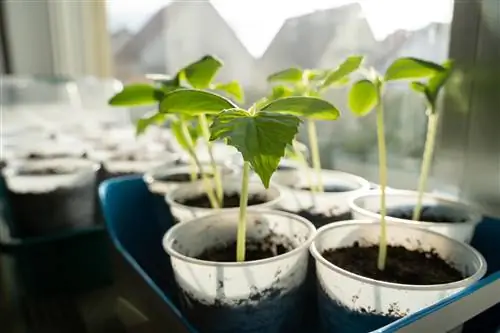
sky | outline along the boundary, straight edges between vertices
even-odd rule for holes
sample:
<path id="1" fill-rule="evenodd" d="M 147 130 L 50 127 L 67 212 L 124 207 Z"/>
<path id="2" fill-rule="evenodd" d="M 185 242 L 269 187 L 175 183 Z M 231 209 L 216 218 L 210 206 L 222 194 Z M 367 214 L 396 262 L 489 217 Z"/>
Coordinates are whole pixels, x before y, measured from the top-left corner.
<path id="1" fill-rule="evenodd" d="M 450 22 L 452 17 L 452 0 L 306 0 L 210 0 L 214 6 L 231 26 L 244 45 L 254 57 L 259 57 L 264 53 L 268 46 L 287 18 L 302 15 L 316 10 L 327 9 L 355 2 L 359 2 L 376 38 L 380 40 L 398 29 L 413 30 L 421 28 L 432 22 Z M 109 28 L 112 32 L 122 28 L 136 31 L 150 19 L 157 11 L 172 1 L 169 0 L 107 0 Z M 181 0 L 185 2 L 200 2 L 196 0 Z"/>

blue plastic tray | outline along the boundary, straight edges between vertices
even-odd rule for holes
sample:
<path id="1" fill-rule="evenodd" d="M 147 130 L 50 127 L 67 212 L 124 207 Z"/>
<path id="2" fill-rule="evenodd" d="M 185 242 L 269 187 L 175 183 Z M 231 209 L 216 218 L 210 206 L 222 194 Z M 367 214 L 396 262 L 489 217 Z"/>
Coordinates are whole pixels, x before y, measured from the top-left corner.
<path id="1" fill-rule="evenodd" d="M 168 257 L 162 248 L 162 237 L 174 221 L 162 197 L 151 194 L 140 176 L 128 176 L 109 180 L 102 184 L 99 192 L 108 229 L 116 247 L 165 303 L 177 316 L 190 332 L 196 332 L 180 311 L 176 297 L 176 287 Z M 430 307 L 404 318 L 376 331 L 381 333 L 398 332 L 438 332 L 434 329 L 444 323 L 452 322 L 457 326 L 465 322 L 464 333 L 496 333 L 500 325 L 500 234 L 500 220 L 486 218 L 479 226 L 472 244 L 485 256 L 489 266 L 488 276 L 469 288 Z"/>

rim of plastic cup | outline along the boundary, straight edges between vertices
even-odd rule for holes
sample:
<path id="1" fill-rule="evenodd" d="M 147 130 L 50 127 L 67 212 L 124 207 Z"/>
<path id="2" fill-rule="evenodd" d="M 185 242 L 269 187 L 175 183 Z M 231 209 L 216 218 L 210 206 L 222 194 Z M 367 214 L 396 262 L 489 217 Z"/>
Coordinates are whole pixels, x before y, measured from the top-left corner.
<path id="1" fill-rule="evenodd" d="M 182 183 L 184 182 L 169 181 L 165 181 L 159 180 L 155 178 L 159 171 L 163 169 L 167 164 L 164 163 L 163 165 L 156 166 L 150 169 L 144 174 L 143 178 L 145 182 L 149 184 L 156 183 L 161 184 L 173 182 L 171 183 Z M 181 173 L 191 173 L 192 169 L 191 165 L 172 165 L 172 167 L 169 167 L 167 171 L 166 171 L 161 174 L 169 176 Z M 230 171 L 229 174 L 236 174 L 236 169 L 224 163 L 218 163 L 217 165 Z M 202 163 L 203 167 L 211 168 L 210 164 Z M 172 163 L 181 160 L 178 159 Z"/>
<path id="2" fill-rule="evenodd" d="M 69 163 L 70 166 L 74 166 L 77 171 L 73 174 L 82 174 L 88 172 L 96 172 L 100 169 L 101 165 L 97 162 L 83 158 L 71 157 L 63 158 L 48 159 L 22 160 L 17 160 L 11 164 L 9 163 L 3 168 L 2 173 L 7 177 L 15 176 L 24 177 L 30 177 L 33 175 L 17 175 L 17 171 L 24 168 L 33 169 L 40 169 L 47 168 L 55 166 L 64 166 L 64 163 Z M 53 175 L 58 176 L 59 174 Z"/>
<path id="3" fill-rule="evenodd" d="M 422 290 L 426 291 L 439 290 L 455 289 L 467 286 L 479 280 L 485 275 L 487 268 L 487 264 L 485 258 L 476 250 L 472 246 L 448 237 L 436 232 L 420 228 L 416 228 L 411 226 L 407 226 L 392 222 L 388 222 L 387 226 L 391 228 L 410 229 L 431 234 L 449 242 L 454 244 L 454 246 L 460 246 L 473 253 L 480 263 L 479 267 L 475 273 L 468 277 L 454 282 L 441 284 L 425 285 L 416 285 L 388 282 L 377 280 L 359 275 L 348 271 L 331 263 L 323 257 L 316 246 L 316 241 L 321 234 L 332 229 L 340 228 L 348 226 L 379 225 L 381 223 L 368 220 L 346 220 L 348 221 L 337 222 L 320 227 L 317 231 L 316 236 L 310 247 L 310 252 L 317 262 L 336 272 L 349 277 L 355 280 L 361 281 L 373 285 L 388 288 L 410 290 Z"/>
<path id="4" fill-rule="evenodd" d="M 321 172 L 322 174 L 342 179 L 342 178 L 350 180 L 359 184 L 358 188 L 349 191 L 337 192 L 332 192 L 330 193 L 326 192 L 320 194 L 322 195 L 345 195 L 350 196 L 356 193 L 364 192 L 370 189 L 371 186 L 369 181 L 357 175 L 341 171 L 335 170 L 322 169 Z M 304 190 L 283 184 L 279 182 L 279 178 L 275 177 L 274 176 L 273 181 L 276 185 L 281 187 L 286 188 L 292 191 L 308 194 L 312 191 Z M 280 171 L 280 175 L 285 175 L 288 173 L 296 173 L 298 170 L 284 170 Z"/>
<path id="5" fill-rule="evenodd" d="M 467 213 L 463 215 L 468 219 L 464 222 L 439 222 L 439 225 L 449 226 L 448 225 L 478 224 L 481 220 L 482 215 L 472 207 L 462 202 L 432 193 L 424 193 L 424 198 L 431 198 L 446 203 L 447 206 L 455 207 Z M 381 215 L 367 209 L 363 208 L 357 204 L 357 200 L 369 197 L 379 197 L 381 194 L 380 190 L 375 189 L 373 190 L 365 191 L 356 195 L 351 196 L 348 200 L 348 205 L 351 210 L 364 215 L 372 219 L 380 219 Z M 388 216 L 386 216 L 386 221 L 402 223 L 414 226 L 427 226 L 436 225 L 437 222 L 423 221 L 416 221 L 405 219 Z M 386 197 L 416 197 L 419 192 L 407 190 L 395 190 L 391 189 L 391 191 L 386 193 Z"/>
<path id="6" fill-rule="evenodd" d="M 176 233 L 178 229 L 185 228 L 191 224 L 195 224 L 202 220 L 226 215 L 234 216 L 235 219 L 238 219 L 238 211 L 232 211 L 220 212 L 208 215 L 184 222 L 179 223 L 170 228 L 164 236 L 162 243 L 164 249 L 170 256 L 189 263 L 205 266 L 226 267 L 245 267 L 262 265 L 293 256 L 300 252 L 309 248 L 315 238 L 316 232 L 315 226 L 308 220 L 300 216 L 291 213 L 274 210 L 248 209 L 247 216 L 252 214 L 263 215 L 276 215 L 289 218 L 293 220 L 301 223 L 309 229 L 309 235 L 306 241 L 299 246 L 288 252 L 274 257 L 246 262 L 220 262 L 201 260 L 184 255 L 173 249 L 171 245 L 174 241 L 172 236 Z"/>
<path id="7" fill-rule="evenodd" d="M 197 192 L 200 188 L 198 183 L 188 183 L 169 192 L 165 194 L 165 200 L 170 207 L 170 209 L 174 207 L 194 211 L 199 211 L 204 212 L 213 210 L 213 208 L 207 208 L 191 206 L 185 205 L 176 201 L 177 196 L 179 191 L 186 191 L 186 187 L 188 189 L 193 188 L 192 193 Z M 277 191 L 277 197 L 273 199 L 260 204 L 248 206 L 248 209 L 258 209 L 260 210 L 275 206 L 283 199 L 283 191 L 277 186 L 271 184 L 268 189 L 264 189 L 264 191 L 273 190 Z M 239 207 L 232 207 L 230 208 L 219 208 L 218 211 L 223 212 L 235 211 L 239 210 Z M 236 181 L 235 179 L 230 179 L 226 181 Z M 200 190 L 200 194 L 202 193 Z"/>

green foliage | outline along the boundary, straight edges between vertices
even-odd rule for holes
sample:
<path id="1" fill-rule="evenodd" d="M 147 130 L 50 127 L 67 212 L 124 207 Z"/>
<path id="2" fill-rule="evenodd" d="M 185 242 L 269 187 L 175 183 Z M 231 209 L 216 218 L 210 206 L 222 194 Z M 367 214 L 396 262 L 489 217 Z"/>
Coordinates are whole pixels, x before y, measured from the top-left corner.
<path id="1" fill-rule="evenodd" d="M 326 78 L 322 85 L 323 88 L 330 86 L 333 84 L 346 84 L 349 80 L 348 76 L 357 70 L 361 65 L 363 61 L 363 56 L 349 56 L 343 63 L 338 66 L 338 68 L 330 72 Z"/>
<path id="2" fill-rule="evenodd" d="M 223 65 L 221 61 L 215 57 L 211 55 L 206 55 L 199 60 L 183 68 L 180 72 L 184 73 L 184 78 L 193 88 L 202 89 L 208 88 L 215 77 L 217 73 Z"/>
<path id="3" fill-rule="evenodd" d="M 401 58 L 396 60 L 390 65 L 385 74 L 384 80 L 387 81 L 397 80 L 414 79 L 424 78 L 433 76 L 437 73 L 445 71 L 445 68 L 439 65 L 432 62 L 427 61 L 420 59 L 409 57 Z"/>
<path id="4" fill-rule="evenodd" d="M 424 94 L 426 98 L 431 110 L 435 113 L 435 108 L 440 90 L 447 82 L 453 70 L 453 61 L 449 60 L 442 65 L 442 68 L 445 70 L 436 73 L 428 80 L 427 84 L 420 82 L 416 81 L 411 83 L 411 87 L 416 91 Z"/>
<path id="5" fill-rule="evenodd" d="M 277 168 L 280 160 L 284 156 L 286 146 L 291 142 L 297 133 L 300 122 L 299 118 L 292 115 L 261 111 L 254 114 L 242 109 L 236 108 L 222 111 L 215 119 L 211 127 L 211 140 L 221 139 L 225 139 L 228 144 L 235 147 L 242 155 L 244 160 L 250 163 L 254 170 L 258 174 L 266 188 L 269 186 L 270 178 Z"/>
<path id="6" fill-rule="evenodd" d="M 183 89 L 174 91 L 166 95 L 160 104 L 160 113 L 166 113 L 179 114 L 191 117 L 203 114 L 211 114 L 218 113 L 222 110 L 235 108 L 237 106 L 228 99 L 219 95 L 207 91 L 195 89 Z"/>
<path id="7" fill-rule="evenodd" d="M 364 116 L 371 112 L 376 105 L 378 104 L 379 100 L 379 95 L 377 86 L 371 81 L 366 79 L 361 80 L 356 82 L 352 87 L 349 93 L 348 99 L 348 103 L 349 107 L 354 114 L 358 116 Z"/>
<path id="8" fill-rule="evenodd" d="M 294 83 L 301 82 L 303 79 L 303 70 L 302 70 L 298 68 L 290 68 L 275 73 L 268 76 L 267 81 L 270 82 L 287 82 Z"/>
<path id="9" fill-rule="evenodd" d="M 156 113 L 156 112 L 151 115 L 148 115 L 139 119 L 136 126 L 136 135 L 140 135 L 140 134 L 144 133 L 148 126 L 153 125 L 151 124 L 156 124 L 160 125 L 165 122 L 166 119 L 165 114 Z"/>
<path id="10" fill-rule="evenodd" d="M 162 99 L 164 95 L 163 91 L 152 86 L 148 84 L 130 84 L 132 85 L 125 86 L 123 90 L 111 98 L 108 103 L 113 106 L 132 106 L 151 105 L 157 103 Z"/>
<path id="11" fill-rule="evenodd" d="M 341 115 L 338 109 L 328 102 L 322 99 L 314 97 L 302 97 L 294 96 L 292 97 L 287 97 L 276 100 L 262 107 L 262 111 L 269 111 L 290 114 L 301 117 L 305 117 L 318 120 L 335 120 Z"/>
<path id="12" fill-rule="evenodd" d="M 212 90 L 219 91 L 225 93 L 229 97 L 234 98 L 235 101 L 239 103 L 244 103 L 244 93 L 243 89 L 239 83 L 240 82 L 234 81 L 230 81 L 232 82 L 224 83 L 219 83 L 215 84 L 212 86 Z"/>

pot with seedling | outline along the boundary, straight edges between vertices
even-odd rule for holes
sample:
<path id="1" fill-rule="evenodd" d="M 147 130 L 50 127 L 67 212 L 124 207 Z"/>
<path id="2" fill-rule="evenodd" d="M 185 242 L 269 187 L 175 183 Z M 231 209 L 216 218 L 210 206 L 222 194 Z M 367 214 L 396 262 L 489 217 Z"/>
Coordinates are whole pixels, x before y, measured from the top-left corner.
<path id="1" fill-rule="evenodd" d="M 439 93 L 449 78 L 452 72 L 452 61 L 448 60 L 441 65 L 427 62 L 427 66 L 431 66 L 440 69 L 429 78 L 426 83 L 418 81 L 411 82 L 411 88 L 422 94 L 426 101 L 427 127 L 427 132 L 421 169 L 417 191 L 396 191 L 386 194 L 387 213 L 386 220 L 412 225 L 441 233 L 450 237 L 467 243 L 471 241 L 477 224 L 482 220 L 482 215 L 474 209 L 466 204 L 430 193 L 425 193 L 427 180 L 431 166 L 439 120 L 439 113 L 437 107 Z M 361 194 L 352 198 L 350 204 L 355 219 L 380 219 L 380 193 L 376 191 Z M 399 78 L 412 78 L 404 74 Z"/>
<path id="2" fill-rule="evenodd" d="M 486 262 L 479 252 L 468 245 L 438 233 L 402 223 L 388 222 L 386 218 L 386 193 L 387 175 L 384 123 L 383 93 L 386 83 L 395 80 L 430 77 L 445 70 L 442 66 L 413 58 L 399 58 L 391 64 L 383 76 L 372 70 L 367 72 L 367 77 L 354 83 L 349 92 L 349 106 L 356 115 L 367 115 L 374 107 L 376 111 L 379 157 L 380 185 L 379 199 L 381 212 L 379 221 L 369 220 L 352 220 L 324 226 L 318 230 L 318 234 L 311 247 L 311 252 L 315 259 L 319 293 L 319 307 L 322 324 L 326 330 L 338 332 L 365 332 L 377 329 L 408 314 L 419 310 L 470 285 L 481 278 L 486 273 Z"/>
<path id="3" fill-rule="evenodd" d="M 286 192 L 286 198 L 282 202 L 282 209 L 296 213 L 310 220 L 318 227 L 327 223 L 351 218 L 347 201 L 349 197 L 369 189 L 369 182 L 360 177 L 343 172 L 322 169 L 321 165 L 316 125 L 316 121 L 335 120 L 339 117 L 340 113 L 336 108 L 329 113 L 305 109 L 301 114 L 294 114 L 306 118 L 309 146 L 311 154 L 312 166 L 310 169 L 307 160 L 297 147 L 297 140 L 293 141 L 291 147 L 295 152 L 295 156 L 302 166 L 301 172 L 285 171 L 277 173 L 272 180 Z M 362 63 L 363 57 L 359 56 L 350 56 L 338 68 L 331 70 L 304 70 L 296 68 L 287 69 L 268 76 L 269 82 L 282 84 L 273 87 L 273 93 L 266 99 L 271 100 L 285 96 L 320 96 L 329 88 L 343 85 L 349 81 L 350 74 L 357 70 Z"/>
<path id="4" fill-rule="evenodd" d="M 241 152 L 244 162 L 239 191 L 239 210 L 221 211 L 176 225 L 166 233 L 163 245 L 170 257 L 181 296 L 184 313 L 200 332 L 288 332 L 296 330 L 300 322 L 304 304 L 304 290 L 309 256 L 307 249 L 315 235 L 315 228 L 310 222 L 300 216 L 278 211 L 253 209 L 247 205 L 252 185 L 250 179 L 251 168 L 260 178 L 264 188 L 269 188 L 271 177 L 285 153 L 285 149 L 297 133 L 300 119 L 291 113 L 307 108 L 330 111 L 335 109 L 330 103 L 314 97 L 291 97 L 271 102 L 261 107 L 255 104 L 248 110 L 239 108 L 218 95 L 197 90 L 183 90 L 168 94 L 162 103 L 169 103 L 173 108 L 173 100 L 177 101 L 175 109 L 179 112 L 196 112 L 202 104 L 205 113 L 210 110 L 217 113 L 210 128 L 212 141 L 221 139 Z"/>
<path id="5" fill-rule="evenodd" d="M 195 115 L 187 113 L 178 116 L 175 112 L 163 112 L 159 111 L 148 114 L 137 122 L 137 134 L 143 133 L 149 125 L 162 124 L 168 121 L 179 146 L 187 153 L 188 164 L 191 166 L 188 176 L 185 169 L 169 170 L 162 172 L 157 168 L 146 174 L 145 179 L 152 191 L 164 191 L 171 186 L 175 187 L 184 182 L 191 182 L 200 181 L 203 185 L 210 201 L 211 207 L 216 208 L 221 205 L 222 197 L 222 174 L 233 173 L 224 163 L 216 160 L 213 150 L 213 145 L 209 139 L 209 120 L 205 112 L 201 112 Z M 162 75 L 149 76 L 155 80 L 156 85 L 137 84 L 126 86 L 123 91 L 119 93 L 110 100 L 110 104 L 117 106 L 155 105 L 160 103 L 166 94 L 173 91 L 192 87 L 207 90 L 221 91 L 239 101 L 243 101 L 243 91 L 238 82 L 234 81 L 227 83 L 212 83 L 213 79 L 222 66 L 222 62 L 213 56 L 207 55 L 183 68 L 173 78 Z M 203 138 L 207 151 L 209 168 L 203 167 L 207 164 L 202 162 L 196 149 L 197 138 Z M 163 177 L 168 172 L 167 179 Z M 216 186 L 212 186 L 212 180 Z M 164 109 L 166 104 L 162 104 Z M 222 169 L 219 164 L 223 164 Z"/>

